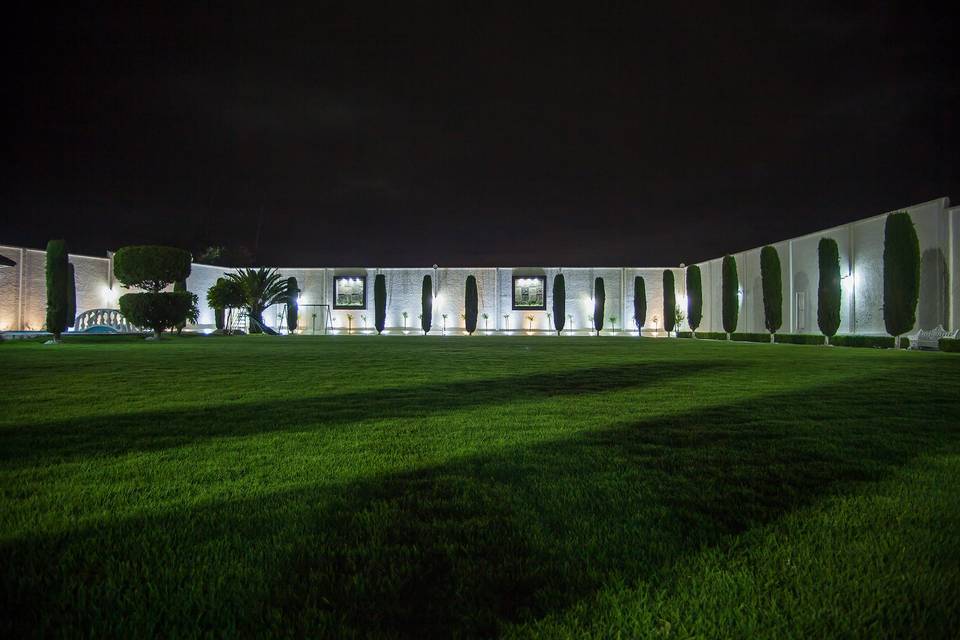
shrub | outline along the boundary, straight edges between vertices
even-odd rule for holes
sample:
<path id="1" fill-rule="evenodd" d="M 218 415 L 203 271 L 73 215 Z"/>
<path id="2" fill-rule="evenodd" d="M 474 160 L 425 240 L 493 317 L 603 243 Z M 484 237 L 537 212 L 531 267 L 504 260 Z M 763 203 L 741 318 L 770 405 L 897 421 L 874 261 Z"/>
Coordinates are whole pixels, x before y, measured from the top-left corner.
<path id="1" fill-rule="evenodd" d="M 720 340 L 725 341 L 728 339 L 728 334 L 724 332 L 697 332 L 696 337 L 698 339 Z"/>
<path id="2" fill-rule="evenodd" d="M 634 319 L 639 332 L 641 331 L 646 322 L 647 306 L 645 287 L 645 282 L 644 278 L 640 276 L 636 276 L 634 280 Z"/>
<path id="3" fill-rule="evenodd" d="M 176 248 L 160 246 L 130 246 L 119 249 L 114 255 L 114 275 L 126 287 L 135 287 L 146 291 L 159 292 L 174 282 L 187 279 L 191 271 L 191 256 L 189 252 Z"/>
<path id="4" fill-rule="evenodd" d="M 668 334 L 673 331 L 677 324 L 676 320 L 677 316 L 675 284 L 674 273 L 670 270 L 663 270 L 663 301 L 664 327 Z"/>
<path id="5" fill-rule="evenodd" d="M 886 331 L 892 336 L 899 336 L 908 331 L 915 325 L 920 282 L 920 249 L 915 227 L 908 212 L 897 212 L 887 216 L 885 223 L 883 263 L 883 313 Z"/>
<path id="6" fill-rule="evenodd" d="M 174 283 L 173 291 L 177 293 L 187 293 L 186 282 L 183 280 L 179 280 Z M 178 335 L 180 335 L 185 327 L 187 318 L 185 314 L 184 318 L 175 324 L 174 327 Z"/>
<path id="7" fill-rule="evenodd" d="M 225 278 L 218 278 L 215 284 L 209 288 L 206 295 L 208 306 L 214 309 L 217 329 L 222 331 L 226 328 L 225 311 L 228 308 L 238 308 L 243 306 L 243 292 L 237 283 L 233 280 Z"/>
<path id="8" fill-rule="evenodd" d="M 748 333 L 735 333 L 730 335 L 731 341 L 746 342 L 770 343 L 770 334 L 764 333 L 746 332 Z"/>
<path id="9" fill-rule="evenodd" d="M 895 348 L 895 341 L 893 337 L 884 336 L 846 335 L 835 335 L 828 340 L 830 344 L 838 346 L 855 347 L 878 348 Z"/>
<path id="10" fill-rule="evenodd" d="M 730 255 L 725 255 L 722 262 L 722 290 L 721 294 L 722 310 L 722 322 L 724 330 L 728 335 L 736 331 L 739 313 L 739 284 L 737 266 L 734 257 Z"/>
<path id="11" fill-rule="evenodd" d="M 287 327 L 289 333 L 294 333 L 299 325 L 299 320 L 298 299 L 300 292 L 296 278 L 291 276 L 287 280 L 287 299 L 286 303 L 287 311 Z"/>
<path id="12" fill-rule="evenodd" d="M 818 325 L 824 336 L 830 337 L 835 335 L 840 325 L 841 281 L 838 242 L 829 238 L 821 238 L 818 245 L 819 274 L 818 291 Z"/>
<path id="13" fill-rule="evenodd" d="M 469 275 L 466 280 L 465 287 L 465 328 L 469 335 L 476 331 L 478 315 L 478 291 L 477 282 L 475 276 Z"/>
<path id="14" fill-rule="evenodd" d="M 775 333 L 782 325 L 782 289 L 781 266 L 778 252 L 773 246 L 768 245 L 761 248 L 760 262 L 765 325 L 770 334 Z"/>
<path id="15" fill-rule="evenodd" d="M 428 333 L 432 325 L 432 308 L 433 300 L 432 279 L 430 275 L 425 275 L 423 279 L 421 299 L 421 327 L 425 335 Z"/>
<path id="16" fill-rule="evenodd" d="M 940 350 L 945 352 L 960 353 L 960 339 L 944 338 L 940 338 L 938 345 Z"/>
<path id="17" fill-rule="evenodd" d="M 75 325 L 76 321 L 77 302 L 76 289 L 76 283 L 75 268 L 73 264 L 68 262 L 67 306 L 66 321 L 64 330 Z"/>
<path id="18" fill-rule="evenodd" d="M 565 304 L 565 279 L 562 273 L 554 275 L 553 288 L 552 313 L 554 326 L 559 336 L 565 326 L 566 319 Z"/>
<path id="19" fill-rule="evenodd" d="M 221 307 L 222 308 L 214 308 L 214 312 L 215 326 L 217 330 L 222 332 L 225 328 L 225 309 Z"/>
<path id="20" fill-rule="evenodd" d="M 687 305 L 687 319 L 688 325 L 693 333 L 699 327 L 702 320 L 702 301 L 703 303 L 701 270 L 698 265 L 693 265 L 687 268 L 686 275 Z"/>
<path id="21" fill-rule="evenodd" d="M 66 329 L 69 303 L 68 299 L 69 269 L 68 254 L 65 240 L 50 240 L 46 249 L 46 291 L 47 295 L 46 314 L 46 330 L 54 335 L 54 339 L 60 341 L 61 333 Z"/>
<path id="22" fill-rule="evenodd" d="M 593 322 L 596 333 L 599 334 L 603 327 L 605 302 L 605 296 L 604 281 L 600 276 L 595 279 L 594 294 L 594 307 Z"/>
<path id="23" fill-rule="evenodd" d="M 823 345 L 823 337 L 821 336 L 810 334 L 775 334 L 775 343 L 799 344 L 808 345 Z"/>
<path id="24" fill-rule="evenodd" d="M 151 328 L 158 337 L 164 330 L 174 327 L 190 314 L 191 306 L 194 302 L 195 296 L 187 292 L 166 293 L 156 292 L 130 293 L 120 296 L 119 303 L 120 309 L 125 318 L 136 326 Z"/>

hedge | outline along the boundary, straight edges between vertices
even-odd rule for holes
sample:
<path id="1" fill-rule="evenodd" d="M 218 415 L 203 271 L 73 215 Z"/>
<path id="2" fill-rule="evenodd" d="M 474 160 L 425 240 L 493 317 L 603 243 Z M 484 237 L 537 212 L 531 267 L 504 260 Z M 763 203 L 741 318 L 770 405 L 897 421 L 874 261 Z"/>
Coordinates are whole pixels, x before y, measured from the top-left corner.
<path id="1" fill-rule="evenodd" d="M 830 238 L 821 238 L 818 245 L 819 278 L 818 285 L 818 325 L 824 336 L 830 337 L 836 334 L 841 322 L 840 314 L 841 306 L 841 281 L 839 255 L 839 249 L 836 241 Z"/>
<path id="2" fill-rule="evenodd" d="M 778 252 L 773 246 L 767 245 L 762 248 L 760 258 L 761 275 L 765 326 L 770 333 L 775 333 L 782 327 L 782 287 L 781 266 Z"/>
<path id="3" fill-rule="evenodd" d="M 638 330 L 642 329 L 646 322 L 647 306 L 644 277 L 636 276 L 634 280 L 634 319 L 637 326 Z"/>
<path id="4" fill-rule="evenodd" d="M 899 336 L 910 330 L 916 322 L 916 312 L 919 295 L 920 277 L 920 249 L 915 227 L 908 212 L 897 212 L 887 216 L 885 223 L 883 262 L 883 313 L 886 330 L 892 336 Z"/>
<path id="5" fill-rule="evenodd" d="M 731 334 L 731 341 L 747 342 L 770 343 L 770 334 L 768 333 L 744 332 L 746 333 L 735 333 Z"/>
<path id="6" fill-rule="evenodd" d="M 66 329 L 69 303 L 68 299 L 69 271 L 68 253 L 65 240 L 50 240 L 46 249 L 46 292 L 47 296 L 46 313 L 46 329 L 53 334 L 55 340 L 59 340 L 62 332 Z"/>
<path id="7" fill-rule="evenodd" d="M 687 307 L 687 322 L 692 332 L 699 327 L 702 320 L 702 304 L 703 300 L 702 291 L 702 280 L 700 267 L 695 264 L 687 268 L 686 275 Z"/>
<path id="8" fill-rule="evenodd" d="M 164 330 L 174 327 L 189 315 L 194 298 L 193 294 L 186 292 L 167 293 L 148 292 L 144 293 L 129 293 L 120 297 L 119 304 L 121 312 L 126 319 L 133 324 L 140 327 L 147 327 L 153 330 L 158 337 Z"/>
<path id="9" fill-rule="evenodd" d="M 466 280 L 465 287 L 465 327 L 468 334 L 472 334 L 476 329 L 478 316 L 478 291 L 477 282 L 475 276 L 469 275 Z"/>
<path id="10" fill-rule="evenodd" d="M 670 270 L 663 270 L 663 303 L 664 327 L 668 334 L 674 330 L 676 326 L 676 303 L 675 280 L 674 273 Z"/>
<path id="11" fill-rule="evenodd" d="M 696 332 L 696 339 L 720 340 L 727 341 L 727 334 L 724 332 Z"/>
<path id="12" fill-rule="evenodd" d="M 960 339 L 946 338 L 940 338 L 938 345 L 940 350 L 945 352 L 960 353 Z M 904 339 L 900 339 L 902 344 Z"/>
<path id="13" fill-rule="evenodd" d="M 725 332 L 731 334 L 735 332 L 738 323 L 739 309 L 739 282 L 736 262 L 733 256 L 725 255 L 722 261 L 722 290 L 721 294 L 722 310 L 722 322 Z"/>
<path id="14" fill-rule="evenodd" d="M 829 339 L 830 344 L 837 346 L 854 347 L 879 348 L 894 348 L 895 344 L 895 338 L 888 336 L 843 335 L 835 335 Z M 905 341 L 901 340 L 901 343 Z"/>
<path id="15" fill-rule="evenodd" d="M 286 304 L 287 318 L 287 327 L 289 333 L 294 333 L 298 327 L 299 321 L 298 299 L 300 291 L 296 278 L 291 276 L 287 281 L 287 299 Z"/>
<path id="16" fill-rule="evenodd" d="M 432 325 L 432 308 L 433 300 L 432 279 L 430 275 L 425 275 L 423 279 L 421 301 L 421 327 L 425 335 L 428 333 Z"/>
<path id="17" fill-rule="evenodd" d="M 135 287 L 146 291 L 159 292 L 174 282 L 187 279 L 191 271 L 191 253 L 180 249 L 162 246 L 130 246 L 119 249 L 114 255 L 114 275 L 125 287 Z"/>
<path id="18" fill-rule="evenodd" d="M 553 285 L 552 316 L 556 332 L 560 335 L 565 326 L 566 315 L 565 308 L 565 278 L 561 272 L 554 277 Z"/>
<path id="19" fill-rule="evenodd" d="M 822 335 L 808 334 L 775 334 L 775 342 L 778 343 L 797 344 L 818 345 L 824 345 L 824 339 Z"/>
<path id="20" fill-rule="evenodd" d="M 601 277 L 595 278 L 594 297 L 594 309 L 593 322 L 596 333 L 599 334 L 603 327 L 605 303 L 605 295 L 604 282 Z"/>

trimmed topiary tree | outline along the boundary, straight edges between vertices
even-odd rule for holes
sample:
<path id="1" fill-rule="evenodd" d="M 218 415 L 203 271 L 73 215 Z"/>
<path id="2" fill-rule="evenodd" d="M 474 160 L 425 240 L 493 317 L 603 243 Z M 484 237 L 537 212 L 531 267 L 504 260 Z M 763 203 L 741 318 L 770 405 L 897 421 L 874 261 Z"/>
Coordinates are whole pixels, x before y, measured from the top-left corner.
<path id="1" fill-rule="evenodd" d="M 703 303 L 701 270 L 698 265 L 693 265 L 687 268 L 686 275 L 687 305 L 687 322 L 692 334 L 694 335 L 702 320 L 702 303 Z"/>
<path id="2" fill-rule="evenodd" d="M 912 329 L 916 322 L 916 310 L 919 297 L 920 279 L 920 251 L 919 242 L 914 225 L 908 212 L 897 212 L 887 216 L 885 223 L 883 265 L 884 282 L 883 301 L 883 311 L 885 326 L 888 333 L 895 338 L 895 347 L 899 348 L 900 336 Z"/>
<path id="3" fill-rule="evenodd" d="M 633 301 L 634 307 L 634 319 L 638 329 L 638 334 L 642 334 L 642 329 L 646 323 L 647 305 L 644 277 L 636 276 L 634 280 L 634 297 Z"/>
<path id="4" fill-rule="evenodd" d="M 739 283 L 737 265 L 734 257 L 728 254 L 723 257 L 722 264 L 722 289 L 721 293 L 722 313 L 722 322 L 724 330 L 728 336 L 736 331 L 739 315 Z"/>
<path id="5" fill-rule="evenodd" d="M 565 326 L 566 317 L 565 304 L 565 279 L 563 273 L 559 273 L 554 276 L 553 287 L 552 315 L 554 326 L 559 336 Z"/>
<path id="6" fill-rule="evenodd" d="M 67 324 L 68 308 L 69 265 L 67 248 L 64 240 L 50 240 L 46 249 L 46 292 L 47 296 L 46 313 L 46 329 L 54 336 L 53 341 L 58 343 Z"/>
<path id="7" fill-rule="evenodd" d="M 770 341 L 774 342 L 774 335 L 782 325 L 782 287 L 781 266 L 778 251 L 772 246 L 768 245 L 761 248 L 760 263 L 765 326 L 770 334 Z"/>
<path id="8" fill-rule="evenodd" d="M 75 268 L 73 264 L 68 262 L 67 308 L 66 321 L 64 331 L 75 325 L 76 321 L 77 302 L 76 289 L 76 283 Z"/>
<path id="9" fill-rule="evenodd" d="M 432 325 L 433 296 L 432 279 L 430 275 L 425 275 L 423 279 L 421 298 L 421 325 L 424 335 L 428 333 Z"/>
<path id="10" fill-rule="evenodd" d="M 375 329 L 380 336 L 385 329 L 387 300 L 387 295 L 385 274 L 376 274 L 374 281 L 374 295 Z"/>
<path id="11" fill-rule="evenodd" d="M 171 284 L 189 277 L 191 269 L 191 257 L 189 252 L 174 248 L 157 246 L 132 246 L 119 249 L 114 255 L 114 274 L 125 288 L 135 287 L 143 289 L 145 293 L 128 293 L 119 298 L 120 311 L 133 325 L 151 328 L 158 339 L 164 330 L 174 327 L 195 315 L 197 309 L 194 295 L 188 292 L 163 293 L 163 289 Z"/>
<path id="12" fill-rule="evenodd" d="M 605 296 L 604 281 L 600 276 L 595 279 L 594 292 L 594 306 L 593 323 L 595 331 L 598 336 L 603 327 L 605 302 Z"/>
<path id="13" fill-rule="evenodd" d="M 287 289 L 286 312 L 287 326 L 288 332 L 292 334 L 297 330 L 299 323 L 299 316 L 298 301 L 300 290 L 296 278 L 291 276 L 287 280 Z"/>
<path id="14" fill-rule="evenodd" d="M 664 327 L 668 334 L 676 329 L 676 303 L 675 278 L 672 270 L 663 270 L 663 301 Z"/>
<path id="15" fill-rule="evenodd" d="M 465 328 L 469 335 L 476 331 L 479 308 L 478 291 L 477 282 L 475 276 L 469 275 L 466 280 L 465 285 Z"/>
<path id="16" fill-rule="evenodd" d="M 829 337 L 835 335 L 840 325 L 841 295 L 841 280 L 838 242 L 830 238 L 821 238 L 818 244 L 819 277 L 818 288 L 818 325 L 825 338 L 824 343 L 828 343 Z"/>

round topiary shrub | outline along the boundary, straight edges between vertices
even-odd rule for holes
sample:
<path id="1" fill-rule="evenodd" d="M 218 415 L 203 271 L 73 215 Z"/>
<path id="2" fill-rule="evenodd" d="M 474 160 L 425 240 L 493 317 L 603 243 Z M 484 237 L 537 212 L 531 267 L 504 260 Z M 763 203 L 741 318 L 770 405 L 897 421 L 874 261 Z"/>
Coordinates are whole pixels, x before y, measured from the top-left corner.
<path id="1" fill-rule="evenodd" d="M 185 292 L 169 293 L 148 292 L 144 293 L 129 293 L 120 297 L 119 304 L 121 312 L 128 321 L 137 326 L 151 328 L 158 337 L 162 332 L 175 326 L 189 316 L 194 299 L 193 293 Z"/>
<path id="2" fill-rule="evenodd" d="M 134 287 L 146 291 L 159 292 L 174 282 L 187 279 L 190 275 L 192 258 L 189 252 L 172 247 L 158 246 L 130 246 L 119 249 L 114 255 L 114 276 L 126 287 Z"/>

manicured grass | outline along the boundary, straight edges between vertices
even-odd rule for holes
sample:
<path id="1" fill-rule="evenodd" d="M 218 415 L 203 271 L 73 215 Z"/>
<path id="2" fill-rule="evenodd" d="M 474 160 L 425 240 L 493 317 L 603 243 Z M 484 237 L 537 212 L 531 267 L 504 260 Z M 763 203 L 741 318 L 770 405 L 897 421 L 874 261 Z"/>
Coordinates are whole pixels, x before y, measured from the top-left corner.
<path id="1" fill-rule="evenodd" d="M 4 608 L 0 632 L 12 635 L 229 636 L 273 633 L 308 636 L 791 637 L 956 637 L 960 631 L 960 357 L 953 354 L 684 340 L 493 337 L 210 338 L 139 341 L 78 341 L 51 348 L 25 342 L 0 344 L 0 365 L 6 377 L 0 403 L 0 563 Z"/>

